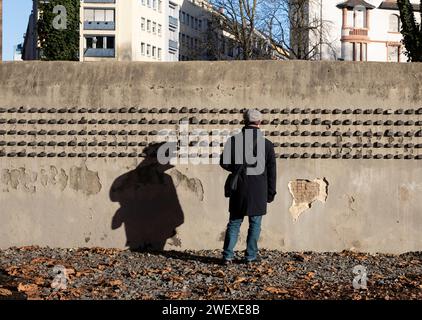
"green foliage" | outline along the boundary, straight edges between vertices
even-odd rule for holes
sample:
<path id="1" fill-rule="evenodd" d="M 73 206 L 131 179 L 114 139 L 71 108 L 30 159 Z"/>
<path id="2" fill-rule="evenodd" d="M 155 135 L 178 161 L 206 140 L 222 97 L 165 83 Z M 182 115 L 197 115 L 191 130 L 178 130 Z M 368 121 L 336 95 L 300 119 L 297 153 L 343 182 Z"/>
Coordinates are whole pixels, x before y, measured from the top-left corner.
<path id="1" fill-rule="evenodd" d="M 51 0 L 47 3 L 39 3 L 40 18 L 37 25 L 38 37 L 40 42 L 41 52 L 41 60 L 62 60 L 79 61 L 79 42 L 80 16 L 79 12 L 80 8 L 80 0 Z M 66 7 L 66 29 L 58 29 L 54 27 L 53 22 L 60 13 L 54 13 L 54 8 L 59 5 Z"/>
<path id="2" fill-rule="evenodd" d="M 406 54 L 409 61 L 416 62 L 422 62 L 422 23 L 417 24 L 413 7 L 409 0 L 398 0 L 397 2 L 400 12 L 401 23 L 402 25 L 401 32 L 403 36 L 403 42 L 406 48 Z M 419 2 L 422 9 L 422 0 Z M 422 12 L 421 17 L 422 19 Z"/>

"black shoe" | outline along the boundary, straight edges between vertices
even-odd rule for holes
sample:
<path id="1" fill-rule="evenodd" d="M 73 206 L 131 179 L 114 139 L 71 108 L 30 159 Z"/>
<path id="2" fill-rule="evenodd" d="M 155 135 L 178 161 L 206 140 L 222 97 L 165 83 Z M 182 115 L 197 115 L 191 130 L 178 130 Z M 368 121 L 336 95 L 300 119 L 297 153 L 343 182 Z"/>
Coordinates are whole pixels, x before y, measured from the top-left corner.
<path id="1" fill-rule="evenodd" d="M 222 262 L 223 265 L 228 266 L 233 264 L 233 260 L 231 259 L 223 259 Z"/>
<path id="2" fill-rule="evenodd" d="M 245 264 L 250 265 L 254 264 L 258 264 L 262 262 L 260 258 L 255 258 L 257 259 L 250 260 L 246 259 L 244 260 Z"/>

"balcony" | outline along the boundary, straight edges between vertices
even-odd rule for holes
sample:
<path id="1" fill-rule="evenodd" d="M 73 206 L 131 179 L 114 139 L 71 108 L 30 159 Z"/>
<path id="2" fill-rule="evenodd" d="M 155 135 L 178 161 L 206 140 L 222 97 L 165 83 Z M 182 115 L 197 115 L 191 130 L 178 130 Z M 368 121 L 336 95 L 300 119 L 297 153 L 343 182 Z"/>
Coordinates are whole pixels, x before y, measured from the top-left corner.
<path id="1" fill-rule="evenodd" d="M 169 25 L 176 28 L 178 27 L 178 19 L 172 16 L 169 16 Z"/>
<path id="2" fill-rule="evenodd" d="M 169 49 L 172 50 L 177 51 L 178 49 L 178 42 L 171 40 L 169 40 Z"/>
<path id="3" fill-rule="evenodd" d="M 94 57 L 103 58 L 101 57 L 107 58 L 111 58 L 115 57 L 115 49 L 96 48 L 87 48 L 89 49 L 85 49 L 84 56 L 87 57 Z"/>
<path id="4" fill-rule="evenodd" d="M 102 21 L 103 22 L 97 21 L 85 21 L 84 24 L 84 30 L 115 30 L 115 22 L 111 21 L 110 22 L 106 22 Z"/>
<path id="5" fill-rule="evenodd" d="M 364 37 L 368 36 L 368 29 L 365 29 L 356 28 L 349 30 L 349 36 L 366 36 Z"/>

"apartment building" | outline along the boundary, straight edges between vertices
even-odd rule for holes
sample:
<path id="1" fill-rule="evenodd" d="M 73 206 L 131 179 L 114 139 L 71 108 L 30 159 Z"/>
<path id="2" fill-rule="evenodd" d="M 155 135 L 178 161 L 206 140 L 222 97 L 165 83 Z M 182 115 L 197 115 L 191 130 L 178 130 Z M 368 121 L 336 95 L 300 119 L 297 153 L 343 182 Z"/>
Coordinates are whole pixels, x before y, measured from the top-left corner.
<path id="1" fill-rule="evenodd" d="M 83 22 L 80 34 L 80 61 L 86 61 L 115 60 L 120 61 L 178 61 L 179 53 L 179 13 L 181 0 L 82 0 L 80 11 L 80 15 Z"/>
<path id="2" fill-rule="evenodd" d="M 80 17 L 81 23 L 80 27 L 79 56 L 80 61 L 178 61 L 179 57 L 179 12 L 182 0 L 80 0 Z M 33 0 L 33 8 L 29 20 L 24 45 L 23 60 L 39 60 L 41 54 L 37 34 L 37 23 L 40 17 L 39 4 L 42 0 Z"/>
<path id="3" fill-rule="evenodd" d="M 318 52 L 315 59 L 328 60 L 365 61 L 398 62 L 406 62 L 405 49 L 402 42 L 400 15 L 396 0 L 348 0 L 344 1 L 328 0 L 309 0 L 309 20 L 319 20 L 326 31 L 308 35 L 309 47 L 316 45 Z M 420 11 L 419 0 L 411 0 L 415 11 Z M 419 23 L 421 17 L 417 13 L 416 18 Z M 322 42 L 319 36 L 324 37 Z"/>
<path id="4" fill-rule="evenodd" d="M 207 0 L 80 0 L 80 21 L 79 61 L 148 61 L 152 62 L 169 61 L 204 60 L 229 60 L 235 58 L 238 50 L 233 37 L 225 31 L 210 25 L 212 21 L 225 17 L 209 4 Z M 29 19 L 28 28 L 25 37 L 23 60 L 38 60 L 41 54 L 37 34 L 37 23 L 40 17 L 39 5 L 43 0 L 33 0 L 33 10 Z"/>

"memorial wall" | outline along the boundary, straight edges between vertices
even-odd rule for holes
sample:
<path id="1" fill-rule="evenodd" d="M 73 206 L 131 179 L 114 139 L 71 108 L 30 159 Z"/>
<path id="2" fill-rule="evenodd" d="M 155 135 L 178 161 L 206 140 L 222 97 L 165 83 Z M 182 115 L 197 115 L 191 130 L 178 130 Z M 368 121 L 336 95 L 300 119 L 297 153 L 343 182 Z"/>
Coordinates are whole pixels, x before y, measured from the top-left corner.
<path id="1" fill-rule="evenodd" d="M 223 187 L 227 174 L 212 159 L 217 159 L 225 140 L 242 127 L 242 113 L 247 108 L 258 108 L 263 114 L 262 128 L 267 138 L 273 142 L 277 158 L 277 196 L 263 222 L 261 247 L 286 251 L 334 251 L 349 250 L 396 253 L 422 249 L 422 196 L 422 64 L 403 64 L 330 62 L 263 62 L 96 63 L 40 62 L 2 63 L 0 70 L 0 247 L 35 245 L 57 247 L 107 247 L 157 249 L 213 249 L 222 247 L 228 215 L 228 201 L 224 196 Z M 177 164 L 161 165 L 154 156 L 157 144 L 176 137 L 178 141 Z M 238 250 L 245 246 L 246 223 L 242 228 Z"/>

